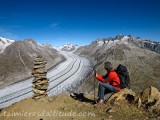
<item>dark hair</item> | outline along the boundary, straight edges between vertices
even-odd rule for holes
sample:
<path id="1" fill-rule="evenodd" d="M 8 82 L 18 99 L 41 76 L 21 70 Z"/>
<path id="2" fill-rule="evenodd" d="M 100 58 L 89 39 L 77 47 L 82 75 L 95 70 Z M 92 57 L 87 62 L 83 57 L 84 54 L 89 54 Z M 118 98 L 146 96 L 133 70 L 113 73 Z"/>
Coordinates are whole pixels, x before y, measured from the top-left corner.
<path id="1" fill-rule="evenodd" d="M 113 69 L 113 66 L 111 62 L 105 62 L 104 64 L 105 68 L 108 68 L 109 70 Z"/>

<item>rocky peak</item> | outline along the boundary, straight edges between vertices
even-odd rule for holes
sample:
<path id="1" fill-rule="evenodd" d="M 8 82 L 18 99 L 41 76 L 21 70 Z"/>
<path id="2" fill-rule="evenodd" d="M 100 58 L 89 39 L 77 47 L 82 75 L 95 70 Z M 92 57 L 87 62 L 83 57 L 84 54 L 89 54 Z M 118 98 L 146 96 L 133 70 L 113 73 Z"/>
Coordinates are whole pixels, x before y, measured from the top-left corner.
<path id="1" fill-rule="evenodd" d="M 76 45 L 65 43 L 67 44 L 65 44 L 61 47 L 60 47 L 62 51 L 73 51 L 79 47 Z"/>
<path id="2" fill-rule="evenodd" d="M 42 45 L 49 48 L 55 48 L 53 46 L 47 43 L 43 44 Z"/>
<path id="3" fill-rule="evenodd" d="M 27 40 L 20 41 L 16 41 L 10 45 L 6 47 L 6 48 L 3 53 L 0 54 L 0 67 L 1 65 L 0 74 L 0 81 L 4 81 L 3 82 L 0 86 L 5 86 L 23 79 L 31 76 L 30 72 L 33 65 L 33 59 L 38 55 L 36 54 L 41 54 L 47 60 L 46 69 L 48 69 L 60 62 L 62 61 L 62 58 L 60 54 L 54 48 L 46 47 L 42 45 L 37 44 L 33 39 L 25 39 Z"/>
<path id="4" fill-rule="evenodd" d="M 37 43 L 34 39 L 28 38 L 30 39 L 25 39 L 24 41 L 34 45 L 37 45 Z"/>
<path id="5" fill-rule="evenodd" d="M 123 35 L 119 34 L 121 35 L 118 35 L 114 38 L 108 37 L 110 38 L 103 38 L 101 39 L 99 38 L 92 42 L 91 45 L 92 46 L 96 47 L 101 46 L 105 46 L 110 48 L 112 46 L 116 45 L 117 43 L 121 43 L 128 44 L 128 43 L 139 47 L 141 48 L 148 49 L 155 52 L 160 53 L 160 42 L 158 42 L 152 41 L 148 39 L 142 39 L 139 37 L 134 37 L 130 35 L 127 36 Z"/>
<path id="6" fill-rule="evenodd" d="M 121 39 L 125 36 L 120 34 L 116 36 L 115 39 L 121 40 Z"/>
<path id="7" fill-rule="evenodd" d="M 150 41 L 152 40 L 144 39 L 144 40 L 138 37 L 137 38 L 131 37 L 129 37 L 128 40 L 128 42 L 133 44 L 139 47 L 143 48 L 148 49 L 155 52 L 160 53 L 160 42 Z"/>

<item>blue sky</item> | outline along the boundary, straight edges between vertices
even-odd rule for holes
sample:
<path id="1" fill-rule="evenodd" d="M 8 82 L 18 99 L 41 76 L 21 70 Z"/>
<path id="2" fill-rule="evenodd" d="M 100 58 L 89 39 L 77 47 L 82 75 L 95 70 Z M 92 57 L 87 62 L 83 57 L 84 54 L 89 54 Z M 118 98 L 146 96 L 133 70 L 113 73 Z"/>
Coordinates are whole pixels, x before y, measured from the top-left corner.
<path id="1" fill-rule="evenodd" d="M 126 35 L 130 34 L 136 37 L 139 37 L 149 39 L 156 41 L 160 41 L 160 0 L 0 0 L 0 36 L 18 40 L 22 40 L 26 38 L 31 38 L 35 39 L 38 43 L 48 43 L 56 46 L 61 45 L 65 43 L 71 43 L 80 45 L 84 45 L 89 44 L 94 40 L 98 38 L 109 37 L 114 37 L 118 34 L 122 34 Z"/>

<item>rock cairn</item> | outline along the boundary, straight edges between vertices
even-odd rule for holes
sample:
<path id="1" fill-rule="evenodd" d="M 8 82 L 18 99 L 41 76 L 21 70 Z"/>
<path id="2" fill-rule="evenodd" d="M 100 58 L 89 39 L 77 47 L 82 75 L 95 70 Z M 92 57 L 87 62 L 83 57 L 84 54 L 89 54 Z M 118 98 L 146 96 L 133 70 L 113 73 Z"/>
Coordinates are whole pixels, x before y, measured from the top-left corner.
<path id="1" fill-rule="evenodd" d="M 32 85 L 33 89 L 34 93 L 35 93 L 33 97 L 34 99 L 38 99 L 42 98 L 47 95 L 48 81 L 47 76 L 46 78 L 47 73 L 47 69 L 46 71 L 45 66 L 47 62 L 43 59 L 41 55 L 39 55 L 39 57 L 38 55 L 34 61 L 34 67 L 32 71 L 32 74 L 35 78 L 32 83 L 33 83 L 33 87 Z"/>

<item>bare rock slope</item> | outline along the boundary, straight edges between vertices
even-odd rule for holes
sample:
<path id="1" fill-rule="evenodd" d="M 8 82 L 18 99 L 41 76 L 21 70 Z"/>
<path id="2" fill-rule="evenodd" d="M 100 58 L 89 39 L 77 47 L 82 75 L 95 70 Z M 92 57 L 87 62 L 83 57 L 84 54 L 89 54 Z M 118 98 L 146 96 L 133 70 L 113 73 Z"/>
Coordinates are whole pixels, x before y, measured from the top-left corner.
<path id="1" fill-rule="evenodd" d="M 10 45 L 5 48 L 4 52 L 0 53 L 0 86 L 5 86 L 13 83 L 23 79 L 31 76 L 31 70 L 33 67 L 33 61 L 37 55 L 42 55 L 45 59 L 47 62 L 46 68 L 49 69 L 54 66 L 60 62 L 64 59 L 57 51 L 58 50 L 53 49 L 52 47 L 40 45 L 35 42 L 35 41 L 31 39 L 27 39 L 23 41 L 16 41 Z"/>

